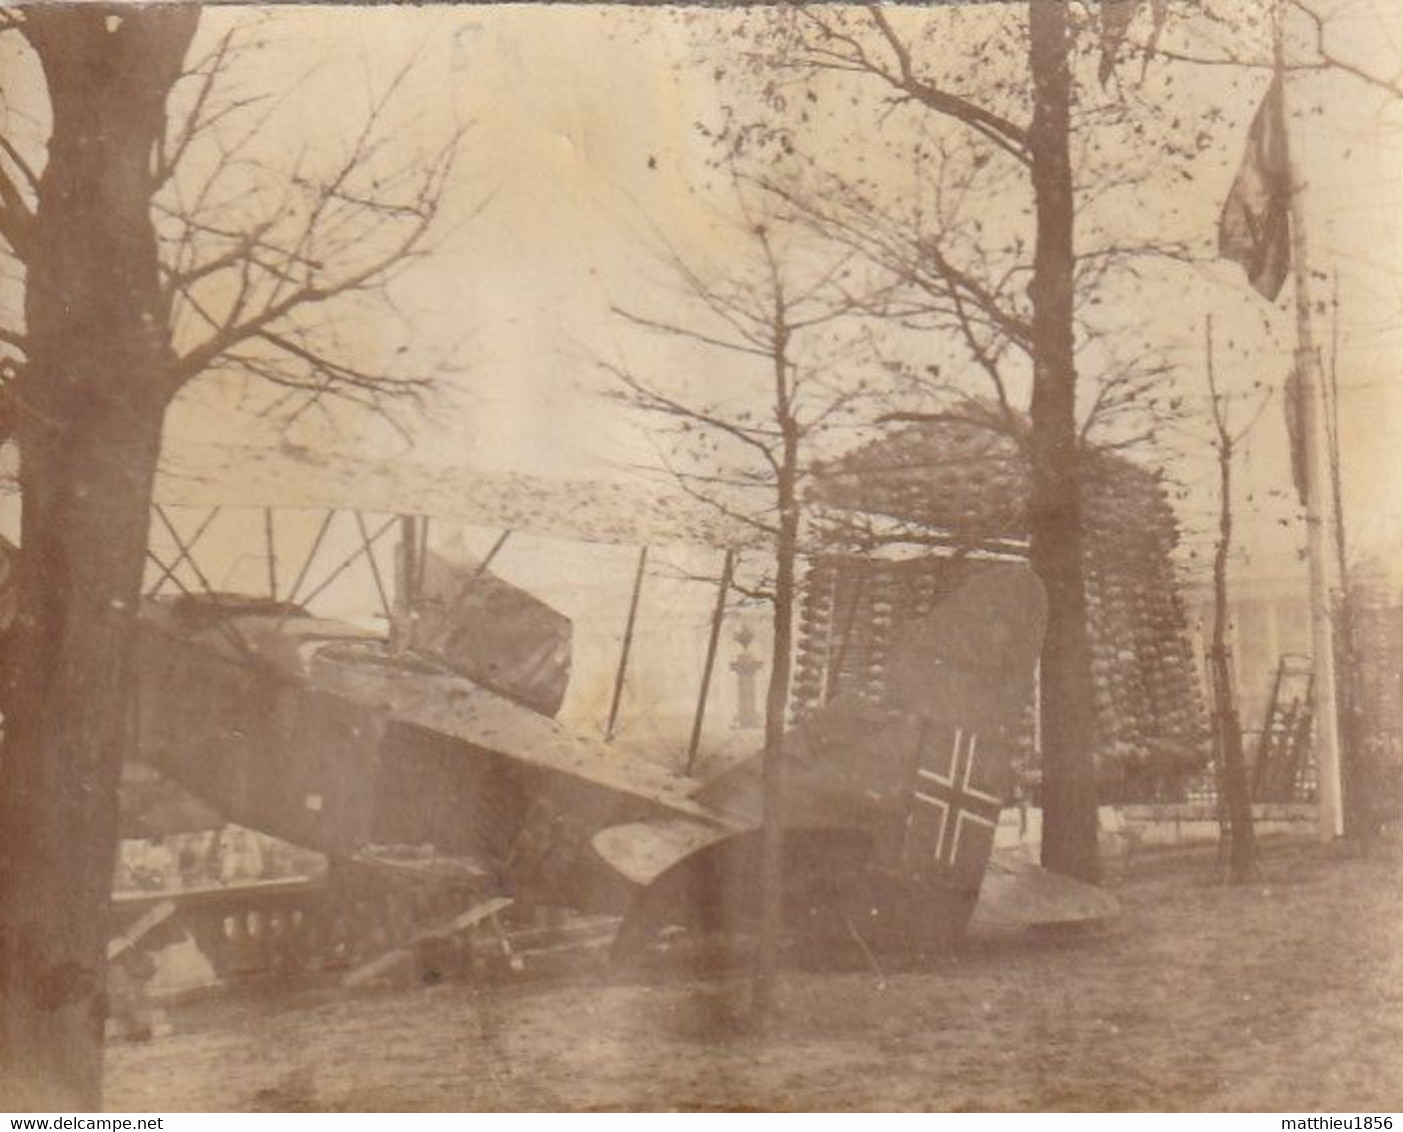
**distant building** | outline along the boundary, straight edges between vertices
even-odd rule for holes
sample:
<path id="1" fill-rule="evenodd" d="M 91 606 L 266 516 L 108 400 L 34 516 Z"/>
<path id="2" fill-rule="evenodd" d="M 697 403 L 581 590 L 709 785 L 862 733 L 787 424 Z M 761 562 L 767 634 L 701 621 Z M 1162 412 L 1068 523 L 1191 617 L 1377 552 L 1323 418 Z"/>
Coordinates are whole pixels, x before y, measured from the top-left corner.
<path id="1" fill-rule="evenodd" d="M 872 695 L 882 673 L 891 626 L 923 613 L 979 566 L 977 547 L 1008 550 L 1027 537 L 1028 474 L 1023 456 L 1009 437 L 974 423 L 944 421 L 909 426 L 823 467 L 817 477 L 816 500 L 847 512 L 875 516 L 950 533 L 952 555 L 895 561 L 835 554 L 813 560 L 804 591 L 794 694 L 797 714 L 845 691 Z M 1097 729 L 1097 761 L 1103 801 L 1177 800 L 1208 758 L 1207 723 L 1186 614 L 1171 558 L 1178 527 L 1157 475 L 1112 452 L 1091 450 L 1084 464 L 1085 553 Z M 1031 703 L 1027 743 L 1034 745 L 1036 727 Z"/>
<path id="2" fill-rule="evenodd" d="M 1227 620 L 1230 666 L 1241 723 L 1250 740 L 1263 723 L 1283 657 L 1307 661 L 1312 653 L 1308 589 L 1304 566 L 1294 572 L 1284 564 L 1262 565 L 1240 569 L 1234 564 L 1230 569 Z M 1188 597 L 1196 655 L 1202 670 L 1211 635 L 1214 612 L 1211 585 L 1204 581 L 1191 586 Z"/>
<path id="3" fill-rule="evenodd" d="M 1279 708 L 1311 692 L 1312 650 L 1308 578 L 1303 562 L 1261 560 L 1231 568 L 1227 616 L 1230 667 L 1251 770 L 1274 696 Z M 1403 765 L 1403 583 L 1389 555 L 1352 566 L 1352 630 L 1347 636 L 1338 605 L 1335 610 L 1336 678 L 1341 690 L 1341 727 L 1355 727 L 1363 753 L 1383 776 L 1396 776 Z M 1195 648 L 1200 660 L 1206 650 L 1213 617 L 1213 597 L 1207 582 L 1192 587 L 1189 603 L 1194 616 Z M 1298 785 L 1298 797 L 1309 801 L 1314 791 L 1314 759 L 1307 756 Z"/>
<path id="4" fill-rule="evenodd" d="M 1347 733 L 1347 749 L 1355 750 L 1356 766 L 1346 768 L 1346 801 L 1367 824 L 1377 824 L 1395 817 L 1403 806 L 1403 590 L 1395 569 L 1389 569 L 1396 556 L 1356 569 L 1351 590 L 1349 640 L 1341 646 L 1339 670 L 1347 681 L 1342 717 Z"/>

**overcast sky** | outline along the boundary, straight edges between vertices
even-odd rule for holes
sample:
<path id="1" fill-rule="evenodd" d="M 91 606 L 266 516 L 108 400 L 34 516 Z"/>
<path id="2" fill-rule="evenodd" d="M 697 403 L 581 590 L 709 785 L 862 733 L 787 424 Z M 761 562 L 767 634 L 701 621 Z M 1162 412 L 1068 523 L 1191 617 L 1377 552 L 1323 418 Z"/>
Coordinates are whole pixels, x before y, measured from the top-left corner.
<path id="1" fill-rule="evenodd" d="M 717 88 L 695 48 L 700 28 L 712 20 L 720 37 L 734 15 L 697 11 L 685 22 L 669 10 L 543 7 L 321 7 L 279 12 L 269 20 L 256 81 L 292 90 L 282 125 L 288 144 L 332 144 L 358 121 L 366 91 L 379 89 L 409 57 L 418 60 L 400 99 L 407 142 L 430 143 L 455 123 L 472 123 L 449 194 L 439 252 L 404 277 L 397 290 L 404 316 L 361 328 L 375 350 L 407 337 L 419 348 L 453 348 L 463 369 L 446 378 L 443 402 L 416 431 L 417 457 L 565 476 L 617 476 L 651 456 L 646 429 L 596 394 L 603 383 L 596 358 L 620 359 L 693 389 L 709 389 L 733 360 L 680 349 L 611 318 L 611 303 L 669 313 L 678 310 L 674 284 L 656 256 L 656 232 L 701 264 L 725 265 L 727 196 L 707 189 L 710 150 L 693 123 L 717 119 Z M 1367 544 L 1397 538 L 1403 513 L 1403 469 L 1391 453 L 1403 397 L 1393 372 L 1403 337 L 1403 292 L 1396 269 L 1400 232 L 1398 111 L 1352 80 L 1306 76 L 1292 83 L 1298 109 L 1323 100 L 1326 112 L 1300 114 L 1294 130 L 1309 211 L 1313 266 L 1331 280 L 1337 273 L 1343 309 L 1341 355 L 1351 523 Z M 1249 290 L 1235 266 L 1217 262 L 1192 271 L 1154 269 L 1140 292 L 1120 295 L 1175 353 L 1183 393 L 1202 393 L 1202 315 L 1214 311 L 1227 383 L 1243 391 L 1257 378 L 1277 385 L 1287 369 L 1292 334 L 1289 287 L 1274 308 Z M 1146 223 L 1189 239 L 1200 256 L 1211 257 L 1217 213 L 1232 177 L 1265 74 L 1249 73 L 1234 90 L 1223 68 L 1178 69 L 1161 94 L 1194 116 L 1217 104 L 1224 112 L 1195 182 L 1150 186 Z M 1244 510 L 1264 507 L 1260 521 L 1244 523 L 1247 544 L 1286 558 L 1300 538 L 1286 502 L 1265 506 L 1268 489 L 1288 483 L 1279 403 L 1273 404 L 1253 433 L 1243 454 Z M 1383 71 L 1397 70 L 1399 15 L 1388 6 L 1353 3 L 1337 26 L 1335 48 Z M 177 433 L 201 433 L 209 424 L 198 388 L 173 420 Z M 958 50 L 979 17 L 936 9 L 907 18 L 953 21 L 950 50 Z M 1212 486 L 1211 468 L 1202 455 L 1176 465 L 1176 475 L 1195 489 Z M 1190 530 L 1201 527 L 1208 498 L 1201 494 L 1183 515 Z M 243 16 L 226 8 L 206 15 L 210 26 Z M 1331 322 L 1322 314 L 1316 334 L 1328 347 Z M 230 424 L 221 405 L 217 428 L 226 436 Z M 1316 298 L 1328 301 L 1332 284 L 1321 283 Z"/>

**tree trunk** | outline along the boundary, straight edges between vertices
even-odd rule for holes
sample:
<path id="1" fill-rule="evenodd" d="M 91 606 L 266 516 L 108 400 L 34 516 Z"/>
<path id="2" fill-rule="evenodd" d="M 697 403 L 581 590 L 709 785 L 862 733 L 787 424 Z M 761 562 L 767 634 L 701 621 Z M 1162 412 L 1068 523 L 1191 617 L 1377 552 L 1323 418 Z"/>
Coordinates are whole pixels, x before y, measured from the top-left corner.
<path id="1" fill-rule="evenodd" d="M 1367 845 L 1377 839 L 1385 811 L 1378 803 L 1372 783 L 1372 757 L 1367 747 L 1364 708 L 1360 701 L 1363 666 L 1359 628 L 1355 613 L 1359 592 L 1351 586 L 1341 550 L 1339 570 L 1341 581 L 1336 620 L 1337 717 L 1339 721 L 1342 770 L 1344 836 Z M 1338 514 L 1340 502 L 1337 494 L 1335 506 Z"/>
<path id="2" fill-rule="evenodd" d="M 759 945 L 752 987 L 751 1015 L 758 1029 L 766 1033 L 772 1030 L 777 1013 L 778 959 L 783 926 L 783 857 L 784 735 L 792 666 L 793 618 L 798 548 L 799 510 L 798 487 L 799 429 L 790 407 L 786 331 L 783 325 L 782 297 L 776 296 L 775 361 L 777 419 L 784 438 L 776 479 L 779 524 L 775 547 L 776 567 L 772 628 L 772 667 L 767 689 L 762 762 L 763 809 L 761 835 L 761 916 Z"/>
<path id="3" fill-rule="evenodd" d="M 1235 701 L 1228 659 L 1227 637 L 1228 565 L 1233 530 L 1231 492 L 1232 439 L 1220 425 L 1218 453 L 1220 477 L 1219 535 L 1215 549 L 1213 580 L 1214 586 L 1214 620 L 1210 662 L 1214 693 L 1215 744 L 1219 771 L 1219 784 L 1228 809 L 1230 850 L 1230 878 L 1233 883 L 1248 883 L 1256 877 L 1256 848 L 1240 721 Z"/>
<path id="4" fill-rule="evenodd" d="M 118 781 L 132 729 L 134 623 L 140 598 L 151 492 L 170 387 L 168 309 L 161 285 L 151 213 L 156 152 L 165 127 L 164 107 L 198 20 L 197 8 L 155 8 L 112 15 L 106 10 L 56 6 L 25 12 L 25 34 L 43 65 L 54 118 L 47 160 L 25 249 L 27 361 L 19 382 L 22 521 L 19 610 L 0 778 L 0 1059 L 5 1068 L 0 1106 L 92 1110 L 100 1105 L 108 905 L 116 842 Z"/>
<path id="5" fill-rule="evenodd" d="M 781 533 L 776 543 L 777 559 L 772 629 L 773 661 L 767 689 L 763 759 L 763 803 L 761 867 L 762 899 L 760 939 L 752 996 L 752 1012 L 761 1030 L 769 1030 L 775 1017 L 779 945 L 783 930 L 783 852 L 784 734 L 790 682 L 797 541 L 797 506 L 792 500 L 781 512 Z"/>
<path id="6" fill-rule="evenodd" d="M 1097 878 L 1097 805 L 1094 750 L 1095 728 L 1083 571 L 1081 502 L 1074 343 L 1074 197 L 1070 153 L 1070 79 L 1067 4 L 1029 0 L 1030 65 L 1035 101 L 1030 143 L 1037 221 L 1034 273 L 1030 288 L 1033 310 L 1033 389 L 1031 403 L 1031 482 L 1029 519 L 1032 563 L 1047 592 L 1048 620 L 1041 665 L 1043 866 L 1089 881 Z"/>

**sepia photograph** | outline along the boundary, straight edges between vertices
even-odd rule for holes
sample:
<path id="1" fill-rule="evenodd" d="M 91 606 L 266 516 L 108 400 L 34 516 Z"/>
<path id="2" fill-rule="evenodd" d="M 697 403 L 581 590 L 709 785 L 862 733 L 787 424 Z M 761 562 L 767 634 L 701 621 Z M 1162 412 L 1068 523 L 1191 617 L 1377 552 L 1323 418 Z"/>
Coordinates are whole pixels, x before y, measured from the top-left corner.
<path id="1" fill-rule="evenodd" d="M 167 1113 L 1242 1112 L 1348 1116 L 1350 1129 L 1387 1129 L 1403 1102 L 1403 457 L 1403 7 L 1394 0 L 931 0 L 927 3 L 54 3 L 0 5 L 0 1112 L 131 1114 L 142 1122 L 10 1126 L 162 1128 Z"/>

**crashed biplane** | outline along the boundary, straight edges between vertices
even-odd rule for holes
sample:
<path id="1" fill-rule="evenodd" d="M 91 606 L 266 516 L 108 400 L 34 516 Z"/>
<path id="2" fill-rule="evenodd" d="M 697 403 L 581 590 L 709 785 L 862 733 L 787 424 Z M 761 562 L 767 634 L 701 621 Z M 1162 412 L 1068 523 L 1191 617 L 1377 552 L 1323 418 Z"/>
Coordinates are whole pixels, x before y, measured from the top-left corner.
<path id="1" fill-rule="evenodd" d="M 293 593 L 253 596 L 191 590 L 147 599 L 140 625 L 139 754 L 233 821 L 347 862 L 393 844 L 427 845 L 475 873 L 486 892 L 621 917 L 614 954 L 634 954 L 665 927 L 745 933 L 758 913 L 760 782 L 757 753 L 703 779 L 607 741 L 573 734 L 554 718 L 570 674 L 570 620 L 479 564 L 454 564 L 428 551 L 421 524 L 401 522 L 398 598 L 390 603 L 360 516 L 365 555 L 392 620 L 388 635 L 311 615 Z M 884 693 L 874 698 L 840 697 L 799 719 L 785 740 L 785 918 L 796 932 L 918 952 L 946 944 L 964 929 L 982 896 L 991 920 L 1024 924 L 1098 919 L 1114 912 L 1114 901 L 1099 890 L 993 854 L 1000 813 L 1010 796 L 1010 759 L 1029 706 L 1044 620 L 1043 591 L 1025 563 L 999 552 L 923 618 L 900 627 Z M 547 516 L 492 512 L 480 503 L 450 510 L 453 518 L 562 533 Z M 623 529 L 601 536 L 611 542 L 681 539 L 642 517 L 634 500 Z M 167 505 L 210 504 L 195 478 L 157 486 Z M 611 713 L 616 714 L 643 572 L 640 558 Z M 573 537 L 589 536 L 577 498 L 562 505 Z M 459 484 L 456 499 L 493 499 L 495 487 Z M 193 567 L 193 552 L 162 510 L 161 519 Z M 176 579 L 176 563 L 158 562 L 159 584 Z"/>

